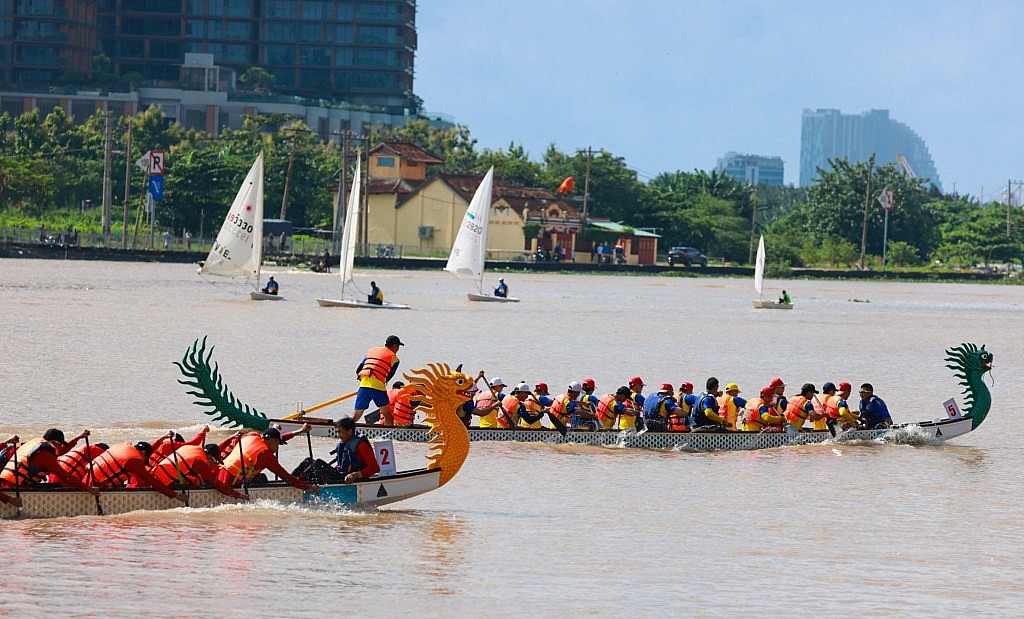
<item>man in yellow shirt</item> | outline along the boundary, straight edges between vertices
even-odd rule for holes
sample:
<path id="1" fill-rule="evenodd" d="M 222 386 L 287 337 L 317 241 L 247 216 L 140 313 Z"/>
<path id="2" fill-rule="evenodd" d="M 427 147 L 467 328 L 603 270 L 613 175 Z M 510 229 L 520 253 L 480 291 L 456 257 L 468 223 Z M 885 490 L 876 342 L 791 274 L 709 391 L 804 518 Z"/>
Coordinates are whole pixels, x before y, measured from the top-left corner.
<path id="1" fill-rule="evenodd" d="M 387 391 L 387 383 L 395 374 L 399 365 L 397 354 L 399 348 L 404 344 L 397 335 L 389 335 L 384 346 L 370 348 L 356 369 L 357 377 L 360 381 L 354 405 L 353 421 L 358 421 L 366 410 L 371 402 L 378 406 L 387 426 L 393 425 L 393 417 L 391 412 L 390 401 Z"/>

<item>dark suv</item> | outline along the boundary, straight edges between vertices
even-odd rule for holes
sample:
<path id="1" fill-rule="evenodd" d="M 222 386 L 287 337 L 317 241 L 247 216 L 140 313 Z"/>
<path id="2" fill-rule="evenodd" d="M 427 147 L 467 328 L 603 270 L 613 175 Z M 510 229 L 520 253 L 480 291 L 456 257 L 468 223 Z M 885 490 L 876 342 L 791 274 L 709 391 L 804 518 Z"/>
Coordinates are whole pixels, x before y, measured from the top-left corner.
<path id="1" fill-rule="evenodd" d="M 670 266 L 681 264 L 688 266 L 698 265 L 703 267 L 707 265 L 707 257 L 694 248 L 690 247 L 672 247 L 668 253 L 668 262 Z"/>

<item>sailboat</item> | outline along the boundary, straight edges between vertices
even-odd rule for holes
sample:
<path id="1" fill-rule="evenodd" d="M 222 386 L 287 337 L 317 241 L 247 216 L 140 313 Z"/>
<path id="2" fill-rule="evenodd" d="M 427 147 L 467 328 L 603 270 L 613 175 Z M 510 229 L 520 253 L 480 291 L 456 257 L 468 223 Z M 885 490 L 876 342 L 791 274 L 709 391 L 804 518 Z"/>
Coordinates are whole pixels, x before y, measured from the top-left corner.
<path id="1" fill-rule="evenodd" d="M 200 273 L 233 278 L 244 278 L 253 282 L 256 289 L 248 293 L 252 300 L 283 300 L 282 296 L 260 292 L 259 287 L 262 256 L 264 186 L 263 182 L 264 158 L 262 151 L 253 164 L 238 191 L 213 245 L 201 268 Z"/>
<path id="2" fill-rule="evenodd" d="M 478 293 L 466 293 L 469 301 L 499 302 L 518 302 L 519 298 L 488 295 L 483 293 L 483 277 L 486 254 L 486 244 L 493 187 L 493 165 L 479 185 L 468 207 L 444 269 L 461 278 L 476 279 L 478 283 Z"/>
<path id="3" fill-rule="evenodd" d="M 754 282 L 754 287 L 761 297 L 753 302 L 754 309 L 792 309 L 794 304 L 763 299 L 763 285 L 765 262 L 766 258 L 763 234 L 760 237 L 755 265 Z"/>
<path id="4" fill-rule="evenodd" d="M 358 154 L 353 185 L 347 205 L 341 241 L 339 270 L 341 279 L 341 299 L 334 299 L 316 298 L 317 303 L 322 307 L 345 307 L 375 309 L 410 309 L 409 305 L 391 303 L 373 304 L 365 300 L 349 299 L 344 298 L 346 285 L 353 280 L 354 259 L 356 250 L 356 232 L 358 228 L 358 207 L 361 197 L 360 181 L 361 169 L 361 158 Z"/>

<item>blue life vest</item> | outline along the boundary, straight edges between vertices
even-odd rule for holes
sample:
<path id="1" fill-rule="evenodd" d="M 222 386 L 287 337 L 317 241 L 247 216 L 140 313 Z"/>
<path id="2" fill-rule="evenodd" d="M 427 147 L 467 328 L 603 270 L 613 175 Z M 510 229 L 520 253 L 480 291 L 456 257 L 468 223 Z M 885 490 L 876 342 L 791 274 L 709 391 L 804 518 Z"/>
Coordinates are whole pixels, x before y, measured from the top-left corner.
<path id="1" fill-rule="evenodd" d="M 370 443 L 363 434 L 355 434 L 352 439 L 345 443 L 338 442 L 336 462 L 338 472 L 344 475 L 362 470 L 366 465 L 359 457 L 357 452 L 360 442 Z"/>
<path id="2" fill-rule="evenodd" d="M 697 405 L 692 409 L 690 417 L 691 427 L 714 426 L 719 424 L 709 418 L 704 414 L 704 409 L 708 408 L 717 413 L 719 409 L 717 398 L 704 391 L 698 400 Z"/>
<path id="3" fill-rule="evenodd" d="M 884 425 L 887 420 L 887 408 L 884 402 L 878 396 L 872 395 L 867 401 L 861 400 L 859 409 L 861 418 L 868 429 L 873 429 Z"/>
<path id="4" fill-rule="evenodd" d="M 646 397 L 643 404 L 643 418 L 648 419 L 664 418 L 668 415 L 662 416 L 661 411 L 662 403 L 669 397 L 664 394 L 657 393 Z"/>

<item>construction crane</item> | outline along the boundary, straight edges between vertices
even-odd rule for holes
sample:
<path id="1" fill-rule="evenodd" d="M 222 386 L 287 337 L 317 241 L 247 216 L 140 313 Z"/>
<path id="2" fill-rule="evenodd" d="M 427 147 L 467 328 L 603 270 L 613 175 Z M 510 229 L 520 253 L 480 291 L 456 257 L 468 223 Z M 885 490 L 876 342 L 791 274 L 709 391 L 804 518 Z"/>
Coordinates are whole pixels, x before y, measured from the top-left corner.
<path id="1" fill-rule="evenodd" d="M 917 178 L 916 174 L 903 154 L 897 154 L 897 162 L 899 166 L 902 170 L 906 178 Z"/>

